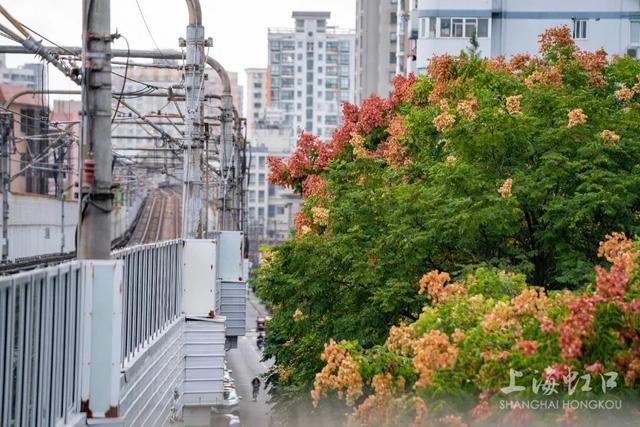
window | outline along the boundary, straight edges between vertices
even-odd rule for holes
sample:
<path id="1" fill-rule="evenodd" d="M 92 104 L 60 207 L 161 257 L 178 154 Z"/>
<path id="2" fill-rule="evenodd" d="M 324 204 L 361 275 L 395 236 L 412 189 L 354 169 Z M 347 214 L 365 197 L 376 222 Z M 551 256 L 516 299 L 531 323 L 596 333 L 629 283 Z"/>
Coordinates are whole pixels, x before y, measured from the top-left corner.
<path id="1" fill-rule="evenodd" d="M 396 53 L 394 52 L 390 52 L 389 61 L 390 64 L 396 64 L 397 59 L 396 57 Z"/>
<path id="2" fill-rule="evenodd" d="M 640 21 L 631 21 L 631 23 L 630 27 L 631 31 L 630 40 L 631 44 L 638 45 L 640 44 Z"/>
<path id="3" fill-rule="evenodd" d="M 264 173 L 260 173 L 259 175 L 258 173 L 258 185 L 264 185 L 265 183 L 265 175 Z"/>
<path id="4" fill-rule="evenodd" d="M 470 38 L 475 33 L 478 38 L 485 38 L 489 37 L 489 22 L 488 18 L 447 18 L 440 18 L 440 30 L 439 37 L 446 38 L 450 37 L 455 38 Z M 429 37 L 436 37 L 436 18 L 429 18 Z M 425 23 L 425 32 L 427 27 Z"/>
<path id="5" fill-rule="evenodd" d="M 489 19 L 485 18 L 478 19 L 477 33 L 477 37 L 480 38 L 485 38 L 489 37 Z"/>
<path id="6" fill-rule="evenodd" d="M 332 115 L 328 115 L 326 116 L 325 117 L 325 124 L 328 125 L 333 126 L 338 124 L 337 117 L 338 116 Z"/>
<path id="7" fill-rule="evenodd" d="M 266 158 L 264 157 L 259 157 L 259 159 L 258 164 L 259 168 L 263 169 L 265 167 L 266 163 Z"/>
<path id="8" fill-rule="evenodd" d="M 255 82 L 254 84 L 254 88 L 262 88 L 262 83 L 260 82 Z"/>
<path id="9" fill-rule="evenodd" d="M 465 33 L 466 37 L 470 38 L 471 37 L 475 34 L 477 37 L 477 20 L 475 19 L 465 19 Z"/>
<path id="10" fill-rule="evenodd" d="M 258 102 L 257 102 L 255 103 L 254 104 L 254 108 L 258 109 L 262 107 L 262 104 Z"/>
<path id="11" fill-rule="evenodd" d="M 250 191 L 249 194 L 249 202 L 256 202 L 256 192 L 254 191 Z"/>
<path id="12" fill-rule="evenodd" d="M 463 26 L 464 20 L 461 18 L 453 18 L 452 21 L 452 37 L 460 38 L 464 37 L 464 24 Z"/>
<path id="13" fill-rule="evenodd" d="M 451 37 L 451 19 L 449 18 L 440 18 L 440 37 Z"/>
<path id="14" fill-rule="evenodd" d="M 335 101 L 335 92 L 330 91 L 326 91 L 328 92 L 325 92 L 325 97 L 326 101 Z"/>
<path id="15" fill-rule="evenodd" d="M 258 202 L 264 202 L 265 200 L 265 192 L 264 190 L 260 190 L 259 192 L 258 190 Z"/>
<path id="16" fill-rule="evenodd" d="M 573 27 L 573 38 L 576 39 L 586 39 L 587 37 L 587 20 L 574 20 Z"/>
<path id="17" fill-rule="evenodd" d="M 427 26 L 428 18 L 420 18 L 419 29 L 419 37 L 422 38 L 427 38 Z"/>
<path id="18" fill-rule="evenodd" d="M 340 88 L 343 89 L 348 89 L 349 87 L 349 79 L 347 78 L 340 78 Z M 395 55 L 394 53 L 393 55 Z"/>
<path id="19" fill-rule="evenodd" d="M 260 218 L 264 217 L 264 215 L 265 211 L 263 207 L 259 207 L 261 208 L 258 208 L 258 217 Z"/>
<path id="20" fill-rule="evenodd" d="M 323 42 L 321 41 L 318 42 L 318 47 L 321 48 L 323 48 Z"/>
<path id="21" fill-rule="evenodd" d="M 268 205 L 268 217 L 271 218 L 275 217 L 276 213 L 276 206 L 274 205 Z"/>
<path id="22" fill-rule="evenodd" d="M 397 23 L 397 16 L 396 12 L 392 12 L 390 15 L 390 24 L 392 25 L 396 25 Z"/>

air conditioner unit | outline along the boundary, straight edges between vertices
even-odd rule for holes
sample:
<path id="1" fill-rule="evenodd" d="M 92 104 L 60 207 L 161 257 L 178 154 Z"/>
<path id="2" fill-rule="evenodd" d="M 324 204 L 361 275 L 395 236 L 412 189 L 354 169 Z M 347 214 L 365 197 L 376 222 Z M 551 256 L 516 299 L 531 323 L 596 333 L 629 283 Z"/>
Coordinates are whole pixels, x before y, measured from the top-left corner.
<path id="1" fill-rule="evenodd" d="M 627 51 L 627 55 L 631 57 L 636 59 L 640 59 L 639 53 L 639 49 L 636 47 L 632 47 L 634 48 L 628 48 Z"/>

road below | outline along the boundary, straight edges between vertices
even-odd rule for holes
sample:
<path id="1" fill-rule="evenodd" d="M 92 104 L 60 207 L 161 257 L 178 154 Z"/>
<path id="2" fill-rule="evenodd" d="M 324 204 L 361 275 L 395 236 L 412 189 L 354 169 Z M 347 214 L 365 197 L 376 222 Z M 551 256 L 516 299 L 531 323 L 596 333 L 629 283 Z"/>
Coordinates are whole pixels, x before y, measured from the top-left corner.
<path id="1" fill-rule="evenodd" d="M 229 350 L 227 354 L 227 367 L 233 371 L 231 375 L 235 382 L 237 393 L 243 397 L 237 410 L 243 427 L 269 427 L 270 409 L 267 403 L 268 395 L 263 382 L 257 402 L 252 401 L 252 390 L 251 381 L 254 377 L 259 376 L 266 372 L 272 364 L 268 362 L 261 362 L 262 356 L 256 345 L 256 320 L 257 316 L 266 314 L 267 310 L 259 301 L 251 291 L 248 296 L 246 313 L 247 329 L 246 336 L 238 338 L 238 348 Z"/>

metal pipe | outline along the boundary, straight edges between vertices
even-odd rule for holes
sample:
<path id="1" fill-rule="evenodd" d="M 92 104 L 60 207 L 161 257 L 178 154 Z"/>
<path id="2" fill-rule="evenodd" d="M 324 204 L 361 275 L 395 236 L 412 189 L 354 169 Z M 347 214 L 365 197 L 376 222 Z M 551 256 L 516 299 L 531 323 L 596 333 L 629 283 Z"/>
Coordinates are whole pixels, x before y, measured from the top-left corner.
<path id="1" fill-rule="evenodd" d="M 0 5 L 0 13 L 6 17 L 14 26 L 19 31 L 23 34 L 25 38 L 26 38 L 30 37 L 30 33 L 23 27 L 21 23 L 14 18 L 5 8 Z"/>
<path id="2" fill-rule="evenodd" d="M 186 0 L 187 5 L 189 13 L 189 25 L 194 25 L 198 26 L 202 25 L 202 15 L 201 8 L 199 0 Z"/>

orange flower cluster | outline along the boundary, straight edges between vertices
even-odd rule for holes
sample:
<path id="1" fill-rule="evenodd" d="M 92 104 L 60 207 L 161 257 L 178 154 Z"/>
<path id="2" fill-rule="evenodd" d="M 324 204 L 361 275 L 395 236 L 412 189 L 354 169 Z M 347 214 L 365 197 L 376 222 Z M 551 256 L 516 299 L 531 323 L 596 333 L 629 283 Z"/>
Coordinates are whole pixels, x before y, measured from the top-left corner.
<path id="1" fill-rule="evenodd" d="M 452 367 L 454 364 L 459 351 L 456 347 L 450 344 L 448 335 L 437 330 L 432 330 L 415 341 L 413 362 L 414 368 L 419 375 L 419 378 L 413 387 L 427 387 L 432 381 L 433 377 L 437 370 Z"/>
<path id="2" fill-rule="evenodd" d="M 411 163 L 411 160 L 408 156 L 404 147 L 400 141 L 408 134 L 406 122 L 406 117 L 402 115 L 396 115 L 391 120 L 387 129 L 389 136 L 386 140 L 379 145 L 377 152 L 377 156 L 388 162 L 391 166 L 396 168 L 405 166 Z"/>
<path id="3" fill-rule="evenodd" d="M 427 68 L 427 74 L 436 81 L 447 81 L 451 79 L 452 75 L 453 62 L 453 58 L 447 54 L 442 55 L 436 55 L 432 57 L 429 64 Z"/>
<path id="4" fill-rule="evenodd" d="M 511 178 L 507 178 L 500 188 L 499 186 L 498 192 L 503 198 L 507 198 L 511 197 L 512 193 L 512 188 L 513 182 Z"/>
<path id="5" fill-rule="evenodd" d="M 389 335 L 386 342 L 387 347 L 392 351 L 396 351 L 403 355 L 408 356 L 413 355 L 413 326 L 402 323 L 396 327 L 395 325 L 390 328 Z"/>
<path id="6" fill-rule="evenodd" d="M 483 61 L 492 71 L 499 72 L 503 71 L 511 73 L 512 71 L 510 64 L 506 63 L 504 55 L 500 55 L 500 56 L 489 58 L 484 59 Z"/>
<path id="7" fill-rule="evenodd" d="M 533 288 L 527 288 L 509 302 L 502 301 L 497 303 L 492 310 L 487 313 L 482 321 L 482 325 L 485 331 L 490 332 L 498 330 L 506 331 L 515 327 L 515 334 L 520 335 L 520 323 L 522 319 L 526 317 L 537 318 L 542 318 L 543 314 L 549 309 L 551 303 L 543 289 L 537 290 Z"/>
<path id="8" fill-rule="evenodd" d="M 452 155 L 448 155 L 446 160 L 449 165 L 456 165 L 454 164 L 458 161 L 457 160 L 456 156 Z"/>
<path id="9" fill-rule="evenodd" d="M 573 128 L 585 123 L 588 118 L 586 114 L 584 114 L 583 109 L 578 108 L 571 110 L 568 114 L 568 123 L 567 128 Z"/>
<path id="10" fill-rule="evenodd" d="M 512 346 L 513 351 L 514 350 L 522 350 L 522 351 L 525 356 L 529 356 L 534 354 L 538 346 L 538 342 L 537 341 L 529 340 L 530 341 L 524 340 L 526 341 L 522 341 L 518 342 Z"/>
<path id="11" fill-rule="evenodd" d="M 297 235 L 302 236 L 313 231 L 313 224 L 311 220 L 302 212 L 297 212 L 294 218 L 294 227 Z"/>
<path id="12" fill-rule="evenodd" d="M 506 98 L 506 102 L 507 110 L 510 115 L 518 115 L 522 114 L 521 111 L 521 103 L 522 95 L 516 95 L 514 96 L 510 96 Z"/>
<path id="13" fill-rule="evenodd" d="M 614 131 L 608 130 L 603 130 L 600 135 L 605 145 L 613 145 L 619 141 L 620 140 L 620 136 L 616 133 Z"/>
<path id="14" fill-rule="evenodd" d="M 573 52 L 573 56 L 576 60 L 585 70 L 590 75 L 591 79 L 589 83 L 593 85 L 600 86 L 606 83 L 602 73 L 602 71 L 608 63 L 606 50 L 600 49 L 594 52 L 591 52 L 579 50 Z"/>
<path id="15" fill-rule="evenodd" d="M 427 414 L 427 408 L 425 403 L 423 399 L 417 396 L 416 395 L 413 399 L 415 407 L 416 412 L 416 416 L 411 426 L 412 427 L 421 427 L 426 418 Z"/>
<path id="16" fill-rule="evenodd" d="M 356 362 L 347 350 L 333 340 L 326 345 L 320 358 L 327 363 L 321 371 L 315 376 L 314 387 L 311 393 L 313 406 L 317 407 L 320 398 L 326 395 L 329 390 L 336 390 L 341 400 L 346 393 L 346 401 L 348 405 L 352 406 L 359 397 L 362 396 L 363 384 L 362 378 L 358 370 Z"/>
<path id="17" fill-rule="evenodd" d="M 623 265 L 626 273 L 629 274 L 635 269 L 637 259 L 640 255 L 640 251 L 632 251 L 632 242 L 623 232 L 616 232 L 606 235 L 606 239 L 600 243 L 598 251 L 598 256 L 605 259 L 613 264 Z"/>
<path id="18" fill-rule="evenodd" d="M 394 108 L 403 102 L 411 101 L 413 94 L 414 86 L 417 79 L 415 75 L 412 72 L 407 78 L 403 75 L 396 75 L 393 80 L 393 91 L 390 98 L 390 107 Z"/>
<path id="19" fill-rule="evenodd" d="M 329 225 L 329 209 L 322 207 L 312 207 L 311 209 L 313 221 L 316 225 L 321 226 L 325 226 Z"/>
<path id="20" fill-rule="evenodd" d="M 465 118 L 470 121 L 474 121 L 477 115 L 478 105 L 476 97 L 471 94 L 467 99 L 460 101 L 457 106 L 457 111 Z"/>
<path id="21" fill-rule="evenodd" d="M 619 101 L 624 102 L 630 102 L 635 95 L 635 93 L 634 89 L 630 88 L 625 85 L 623 85 L 620 89 L 615 92 L 615 96 Z"/>
<path id="22" fill-rule="evenodd" d="M 529 54 L 517 54 L 512 57 L 509 63 L 509 68 L 512 73 L 516 73 L 521 72 L 525 70 L 529 64 L 532 58 Z"/>
<path id="23" fill-rule="evenodd" d="M 390 425 L 390 422 L 393 417 L 392 411 L 390 411 L 390 404 L 392 400 L 392 384 L 393 378 L 391 374 L 382 372 L 375 375 L 372 379 L 371 383 L 374 393 L 367 397 L 363 403 L 359 405 L 350 417 L 349 424 L 354 425 L 378 425 L 385 426 Z"/>
<path id="24" fill-rule="evenodd" d="M 445 132 L 451 129 L 451 128 L 455 122 L 455 117 L 450 113 L 448 104 L 445 99 L 441 99 L 439 102 L 442 112 L 438 116 L 434 118 L 433 122 L 436 128 L 440 132 Z"/>
<path id="25" fill-rule="evenodd" d="M 528 88 L 531 88 L 537 84 L 547 84 L 560 86 L 563 84 L 563 80 L 562 75 L 558 69 L 554 67 L 549 67 L 534 71 L 532 74 L 525 78 L 524 83 Z"/>
<path id="26" fill-rule="evenodd" d="M 540 52 L 544 54 L 549 51 L 552 47 L 566 47 L 575 46 L 571 30 L 568 26 L 564 25 L 565 26 L 551 28 L 547 29 L 540 35 L 538 39 Z"/>
<path id="27" fill-rule="evenodd" d="M 353 132 L 352 137 L 350 142 L 353 148 L 353 153 L 356 158 L 362 158 L 370 156 L 372 154 L 364 146 L 365 138 L 358 132 Z"/>
<path id="28" fill-rule="evenodd" d="M 419 282 L 419 289 L 418 293 L 422 294 L 427 290 L 433 306 L 436 306 L 447 302 L 456 295 L 462 295 L 466 294 L 466 289 L 461 284 L 457 283 L 447 284 L 450 279 L 450 275 L 445 272 L 440 273 L 437 269 L 423 275 Z"/>

